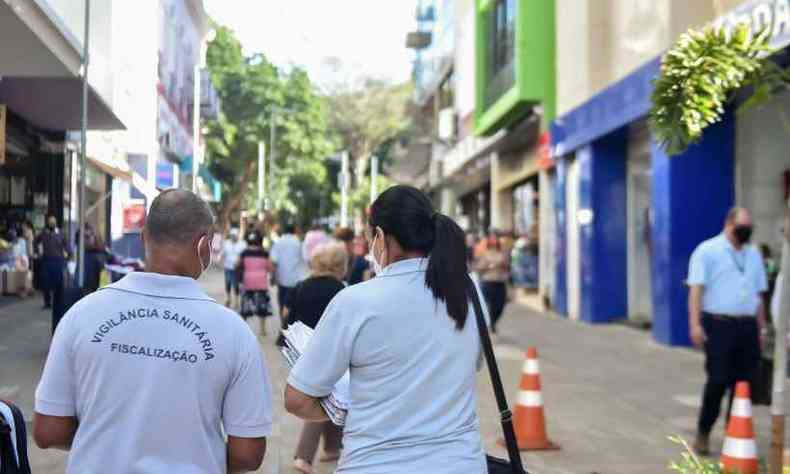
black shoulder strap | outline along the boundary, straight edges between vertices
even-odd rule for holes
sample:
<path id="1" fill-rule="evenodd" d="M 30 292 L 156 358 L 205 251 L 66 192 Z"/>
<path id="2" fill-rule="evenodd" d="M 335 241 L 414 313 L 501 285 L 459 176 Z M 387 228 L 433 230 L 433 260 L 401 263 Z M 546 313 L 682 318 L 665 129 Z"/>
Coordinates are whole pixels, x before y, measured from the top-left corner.
<path id="1" fill-rule="evenodd" d="M 486 321 L 483 312 L 476 286 L 470 275 L 468 278 L 469 296 L 473 304 L 482 347 L 490 375 L 501 420 L 505 442 L 514 474 L 523 474 L 524 471 L 513 427 L 512 416 L 501 380 Z"/>

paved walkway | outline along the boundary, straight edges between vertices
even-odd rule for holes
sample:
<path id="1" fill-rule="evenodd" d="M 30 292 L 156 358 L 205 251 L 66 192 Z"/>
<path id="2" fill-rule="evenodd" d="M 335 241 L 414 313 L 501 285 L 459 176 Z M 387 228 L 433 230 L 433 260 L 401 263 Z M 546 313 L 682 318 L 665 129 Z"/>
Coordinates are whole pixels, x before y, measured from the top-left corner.
<path id="1" fill-rule="evenodd" d="M 677 446 L 667 440 L 668 435 L 693 436 L 702 382 L 702 355 L 695 351 L 663 347 L 653 342 L 649 334 L 618 325 L 589 326 L 534 312 L 516 304 L 510 304 L 502 322 L 496 348 L 507 393 L 511 401 L 516 397 L 524 349 L 531 344 L 539 349 L 550 438 L 562 446 L 562 451 L 524 454 L 523 458 L 531 472 L 541 474 L 626 474 L 667 472 L 668 460 L 679 458 Z M 40 310 L 40 299 L 0 308 L 0 396 L 19 403 L 27 415 L 32 414 L 32 400 L 49 341 L 49 314 Z M 299 421 L 284 413 L 282 400 L 283 386 L 287 371 L 273 344 L 277 323 L 272 318 L 268 322 L 270 335 L 259 339 L 274 381 L 275 427 L 264 464 L 259 473 L 289 473 L 293 451 L 301 425 Z M 498 416 L 486 372 L 481 372 L 479 386 L 481 427 L 487 451 L 503 457 L 505 452 L 495 444 L 499 434 Z M 37 474 L 63 473 L 66 453 L 39 450 L 31 443 L 32 471 Z M 764 455 L 768 449 L 769 416 L 767 407 L 755 407 L 759 449 Z M 221 272 L 212 272 L 200 280 L 212 296 L 221 298 Z M 711 446 L 721 446 L 721 422 L 718 426 Z M 318 465 L 317 473 L 331 473 L 334 465 Z M 252 329 L 258 332 L 258 320 L 251 320 Z"/>

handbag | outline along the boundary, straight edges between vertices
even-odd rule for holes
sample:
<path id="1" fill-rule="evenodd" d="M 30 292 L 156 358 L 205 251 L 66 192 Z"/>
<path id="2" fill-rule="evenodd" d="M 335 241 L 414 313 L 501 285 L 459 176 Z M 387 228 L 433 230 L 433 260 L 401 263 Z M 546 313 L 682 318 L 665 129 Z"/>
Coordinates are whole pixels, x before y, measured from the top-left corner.
<path id="1" fill-rule="evenodd" d="M 469 297 L 473 304 L 475 314 L 482 347 L 491 379 L 498 408 L 506 446 L 508 452 L 509 460 L 502 459 L 487 455 L 486 459 L 489 474 L 526 474 L 522 462 L 517 444 L 512 421 L 512 414 L 508 405 L 504 389 L 502 384 L 487 325 L 483 312 L 476 286 L 471 276 L 468 276 Z"/>

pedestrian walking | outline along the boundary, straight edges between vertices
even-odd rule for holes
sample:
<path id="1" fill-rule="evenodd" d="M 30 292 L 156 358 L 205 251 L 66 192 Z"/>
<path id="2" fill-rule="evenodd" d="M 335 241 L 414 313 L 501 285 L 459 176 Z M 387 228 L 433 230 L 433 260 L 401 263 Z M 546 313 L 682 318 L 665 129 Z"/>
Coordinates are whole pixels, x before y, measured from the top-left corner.
<path id="1" fill-rule="evenodd" d="M 83 294 L 89 294 L 94 292 L 99 288 L 101 277 L 108 255 L 107 249 L 105 247 L 103 239 L 98 235 L 90 224 L 85 224 L 85 262 Z M 79 242 L 79 231 L 77 231 L 75 239 Z"/>
<path id="2" fill-rule="evenodd" d="M 300 241 L 295 234 L 295 227 L 290 224 L 283 227 L 284 233 L 274 242 L 271 252 L 271 258 L 275 266 L 275 274 L 276 284 L 278 288 L 278 301 L 281 318 L 282 312 L 283 302 L 287 300 L 288 293 L 303 279 L 304 273 L 305 263 L 302 256 L 302 246 Z"/>
<path id="3" fill-rule="evenodd" d="M 482 291 L 490 311 L 491 323 L 491 331 L 496 334 L 496 326 L 503 313 L 507 298 L 508 289 L 507 285 L 510 278 L 510 260 L 508 252 L 503 249 L 501 239 L 496 233 L 492 232 L 487 238 L 485 249 L 476 260 L 475 266 L 482 285 Z"/>
<path id="4" fill-rule="evenodd" d="M 263 235 L 258 231 L 253 229 L 247 236 L 247 246 L 239 257 L 237 266 L 238 276 L 243 288 L 240 311 L 241 315 L 245 320 L 252 316 L 258 316 L 260 324 L 260 333 L 262 337 L 266 335 L 265 319 L 273 314 L 271 308 L 271 301 L 269 291 L 269 281 L 274 268 L 268 253 L 262 246 Z"/>
<path id="5" fill-rule="evenodd" d="M 477 400 L 476 387 L 481 348 L 476 321 L 468 298 L 473 288 L 468 277 L 463 232 L 452 219 L 434 211 L 430 199 L 412 186 L 395 186 L 382 193 L 371 206 L 368 231 L 377 278 L 347 288 L 336 295 L 321 318 L 309 346 L 290 373 L 285 398 L 286 410 L 302 418 L 313 421 L 327 420 L 318 400 L 328 395 L 341 377 L 349 370 L 351 406 L 346 419 L 342 450 L 337 473 L 426 473 L 439 474 L 485 472 L 486 466 L 475 408 Z"/>
<path id="6" fill-rule="evenodd" d="M 35 247 L 40 248 L 42 276 L 41 283 L 44 300 L 44 309 L 52 308 L 52 328 L 53 334 L 64 313 L 64 297 L 66 264 L 67 258 L 71 257 L 68 240 L 58 227 L 57 218 L 51 214 L 47 218 L 47 227 L 40 233 L 35 242 Z"/>
<path id="7" fill-rule="evenodd" d="M 221 255 L 223 262 L 225 285 L 225 292 L 226 296 L 225 305 L 227 307 L 234 308 L 240 305 L 239 294 L 239 281 L 237 271 L 240 256 L 246 247 L 246 243 L 239 239 L 239 228 L 231 228 L 229 232 L 228 237 L 224 240 Z"/>
<path id="8" fill-rule="evenodd" d="M 704 347 L 706 357 L 705 368 L 707 376 L 698 423 L 698 434 L 693 448 L 702 455 L 709 453 L 709 435 L 720 413 L 720 407 L 723 396 L 729 389 L 731 406 L 736 381 L 752 381 L 759 363 L 762 339 L 766 325 L 765 308 L 762 295 L 767 289 L 767 280 L 762 258 L 758 249 L 749 244 L 753 228 L 751 216 L 745 208 L 735 207 L 727 215 L 724 228 L 721 234 L 700 244 L 691 255 L 687 282 L 689 286 L 689 319 L 691 340 L 697 347 Z"/>
<path id="9" fill-rule="evenodd" d="M 213 217 L 209 206 L 189 190 L 173 189 L 162 192 L 152 203 L 143 232 L 147 260 L 145 272 L 135 272 L 76 303 L 64 317 L 54 337 L 35 397 L 34 440 L 40 447 L 70 450 L 66 474 L 101 472 L 118 474 L 149 473 L 205 473 L 246 472 L 258 469 L 264 456 L 267 436 L 272 433 L 271 386 L 257 339 L 239 317 L 207 296 L 196 281 L 210 265 Z"/>
<path id="10" fill-rule="evenodd" d="M 311 328 L 315 328 L 329 303 L 345 286 L 342 280 L 347 273 L 347 250 L 342 242 L 320 244 L 312 252 L 310 277 L 298 284 L 289 295 L 288 299 L 285 303 L 285 314 L 289 325 L 299 321 Z M 342 431 L 330 421 L 322 421 L 318 422 L 306 421 L 301 432 L 294 459 L 294 467 L 297 471 L 307 474 L 313 474 L 312 464 L 322 436 L 324 440 L 324 455 L 320 458 L 320 462 L 329 462 L 339 459 L 341 445 Z"/>
<path id="11" fill-rule="evenodd" d="M 345 245 L 347 255 L 348 255 L 347 273 L 343 279 L 348 285 L 353 285 L 367 280 L 371 278 L 370 264 L 366 258 L 366 252 L 358 254 L 355 250 L 355 235 L 352 229 L 344 227 L 340 227 L 335 230 L 334 237 Z"/>

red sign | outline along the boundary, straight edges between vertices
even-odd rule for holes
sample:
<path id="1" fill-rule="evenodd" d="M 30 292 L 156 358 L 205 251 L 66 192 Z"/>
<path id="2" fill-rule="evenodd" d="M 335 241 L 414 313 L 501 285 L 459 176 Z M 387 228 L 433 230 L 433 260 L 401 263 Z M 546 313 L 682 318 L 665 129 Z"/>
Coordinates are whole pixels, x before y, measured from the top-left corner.
<path id="1" fill-rule="evenodd" d="M 141 233 L 145 222 L 146 208 L 144 204 L 133 204 L 123 208 L 123 233 Z"/>
<path id="2" fill-rule="evenodd" d="M 546 170 L 553 168 L 555 164 L 551 152 L 551 137 L 549 132 L 544 132 L 539 138 L 538 142 L 537 157 L 537 165 L 539 169 Z"/>

